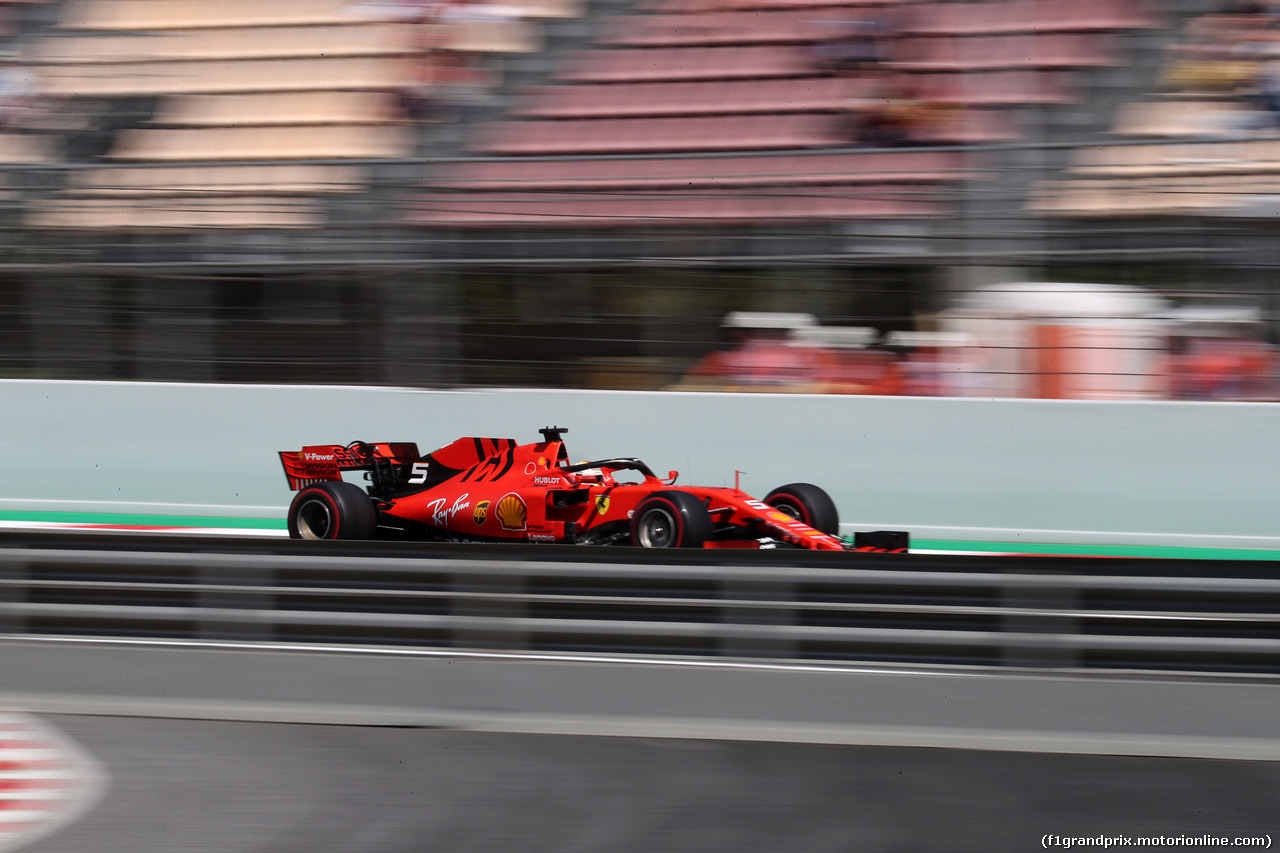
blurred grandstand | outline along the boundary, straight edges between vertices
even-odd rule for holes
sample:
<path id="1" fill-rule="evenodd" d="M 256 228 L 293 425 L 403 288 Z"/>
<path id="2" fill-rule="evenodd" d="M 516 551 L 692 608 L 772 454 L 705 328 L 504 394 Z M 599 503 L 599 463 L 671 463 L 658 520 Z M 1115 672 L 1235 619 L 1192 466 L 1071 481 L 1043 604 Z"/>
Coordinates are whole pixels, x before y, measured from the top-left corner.
<path id="1" fill-rule="evenodd" d="M 936 393 L 1273 399 L 1278 251 L 1270 237 L 1280 201 L 1280 8 L 1198 0 L 341 0 L 0 0 L 0 158 L 5 252 L 0 287 L 0 373 L 10 377 L 642 388 L 759 388 L 850 393 Z M 736 374 L 722 366 L 752 361 L 727 352 L 753 321 L 756 353 L 770 311 L 814 318 L 771 336 L 792 378 Z M 1153 309 L 1130 318 L 1142 334 L 1097 333 L 1096 284 L 1138 287 Z M 971 315 L 992 285 L 1039 293 L 1083 281 L 1073 308 L 990 308 L 995 327 Z M 1075 380 L 1081 374 L 1131 377 L 1114 381 Z"/>

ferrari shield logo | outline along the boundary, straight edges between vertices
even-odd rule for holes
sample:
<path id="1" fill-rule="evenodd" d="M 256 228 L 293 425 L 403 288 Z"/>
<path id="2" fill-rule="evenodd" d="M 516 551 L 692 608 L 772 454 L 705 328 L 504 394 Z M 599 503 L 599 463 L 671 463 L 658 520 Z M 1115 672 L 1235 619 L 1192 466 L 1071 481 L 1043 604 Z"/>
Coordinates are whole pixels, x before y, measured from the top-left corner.
<path id="1" fill-rule="evenodd" d="M 598 495 L 595 500 L 596 506 L 596 513 L 601 516 L 606 515 L 609 509 L 610 503 L 610 498 L 606 495 Z"/>
<path id="2" fill-rule="evenodd" d="M 477 503 L 473 510 L 473 520 L 477 526 L 482 526 L 486 519 L 490 501 L 484 500 Z"/>

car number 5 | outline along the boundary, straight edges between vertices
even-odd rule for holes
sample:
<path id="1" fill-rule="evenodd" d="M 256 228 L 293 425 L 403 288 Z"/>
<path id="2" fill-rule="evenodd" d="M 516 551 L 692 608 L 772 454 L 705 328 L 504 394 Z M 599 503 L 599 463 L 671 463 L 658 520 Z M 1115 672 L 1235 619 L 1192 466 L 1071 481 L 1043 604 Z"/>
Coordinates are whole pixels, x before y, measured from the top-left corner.
<path id="1" fill-rule="evenodd" d="M 426 482 L 429 463 L 418 462 L 413 464 L 412 469 L 412 473 L 407 482 L 410 484 L 422 484 Z"/>

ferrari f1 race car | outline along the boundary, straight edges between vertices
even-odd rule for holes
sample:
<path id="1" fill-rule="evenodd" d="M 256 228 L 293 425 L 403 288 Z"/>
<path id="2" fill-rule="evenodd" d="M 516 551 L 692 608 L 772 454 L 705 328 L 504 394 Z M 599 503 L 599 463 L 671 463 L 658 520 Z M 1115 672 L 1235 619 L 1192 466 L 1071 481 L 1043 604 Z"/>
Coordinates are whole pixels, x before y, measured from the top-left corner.
<path id="1" fill-rule="evenodd" d="M 414 443 L 365 443 L 311 446 L 279 453 L 290 488 L 297 492 L 288 511 L 288 534 L 299 539 L 403 539 L 449 541 L 516 541 L 600 545 L 630 545 L 648 548 L 800 548 L 816 550 L 906 552 L 909 538 L 905 532 L 879 531 L 857 534 L 852 540 L 840 539 L 838 512 L 828 493 L 809 483 L 795 483 L 772 490 L 762 501 L 732 487 L 674 487 L 677 471 L 662 479 L 637 458 L 612 458 L 571 464 L 562 438 L 565 428 L 542 428 L 542 442 L 520 445 L 511 439 L 467 437 L 422 456 Z M 343 479 L 343 472 L 363 471 L 369 485 L 364 489 Z"/>

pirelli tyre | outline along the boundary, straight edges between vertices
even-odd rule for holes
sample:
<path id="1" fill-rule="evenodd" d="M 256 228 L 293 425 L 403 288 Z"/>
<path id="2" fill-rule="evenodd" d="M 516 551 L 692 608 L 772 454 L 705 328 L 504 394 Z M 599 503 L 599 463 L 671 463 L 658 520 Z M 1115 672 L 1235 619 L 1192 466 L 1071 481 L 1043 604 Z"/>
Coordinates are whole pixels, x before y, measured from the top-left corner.
<path id="1" fill-rule="evenodd" d="M 374 538 L 377 525 L 377 512 L 369 496 L 356 485 L 338 481 L 322 481 L 300 490 L 291 503 L 288 515 L 288 530 L 291 538 L 321 540 L 357 540 Z"/>
<path id="2" fill-rule="evenodd" d="M 640 503 L 632 516 L 630 528 L 632 545 L 645 548 L 700 548 L 712 536 L 713 528 L 711 518 L 703 502 L 689 493 L 676 490 L 668 490 L 654 493 Z"/>
<path id="3" fill-rule="evenodd" d="M 838 511 L 831 497 L 820 487 L 806 483 L 793 483 L 774 489 L 764 498 L 764 502 L 774 508 L 791 516 L 813 528 L 832 535 L 839 535 L 839 518 Z"/>

